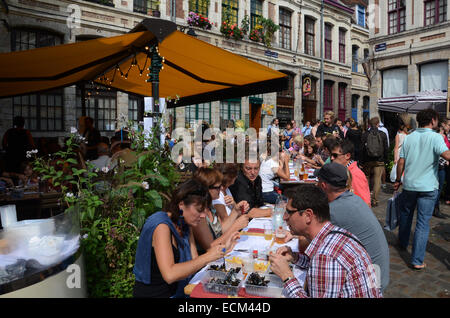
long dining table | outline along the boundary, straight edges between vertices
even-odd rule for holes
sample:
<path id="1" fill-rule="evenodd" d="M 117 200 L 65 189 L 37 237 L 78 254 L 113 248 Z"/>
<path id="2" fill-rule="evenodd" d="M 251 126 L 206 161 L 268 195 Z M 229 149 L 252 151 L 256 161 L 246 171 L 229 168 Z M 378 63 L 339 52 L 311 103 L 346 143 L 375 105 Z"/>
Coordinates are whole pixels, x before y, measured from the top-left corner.
<path id="1" fill-rule="evenodd" d="M 206 291 L 203 287 L 202 280 L 211 264 L 216 264 L 221 262 L 225 263 L 225 259 L 236 258 L 251 258 L 256 250 L 259 257 L 253 261 L 256 263 L 261 263 L 267 260 L 267 255 L 271 252 L 276 252 L 277 249 L 285 245 L 290 247 L 294 252 L 298 251 L 298 239 L 295 237 L 287 243 L 279 244 L 275 242 L 275 235 L 272 235 L 272 239 L 266 240 L 264 236 L 264 229 L 265 225 L 272 226 L 272 218 L 254 218 L 249 223 L 247 227 L 240 232 L 240 238 L 232 251 L 222 259 L 208 264 L 193 276 L 184 290 L 185 294 L 193 298 L 231 298 L 236 297 L 224 294 L 214 293 Z M 306 275 L 305 271 L 293 265 L 293 273 L 303 286 Z M 252 295 L 247 293 L 243 285 L 239 290 L 237 297 L 243 298 L 260 298 L 261 296 Z M 250 272 L 243 275 L 245 279 Z M 270 262 L 267 272 L 267 274 L 270 270 Z M 284 224 L 285 230 L 288 227 Z"/>

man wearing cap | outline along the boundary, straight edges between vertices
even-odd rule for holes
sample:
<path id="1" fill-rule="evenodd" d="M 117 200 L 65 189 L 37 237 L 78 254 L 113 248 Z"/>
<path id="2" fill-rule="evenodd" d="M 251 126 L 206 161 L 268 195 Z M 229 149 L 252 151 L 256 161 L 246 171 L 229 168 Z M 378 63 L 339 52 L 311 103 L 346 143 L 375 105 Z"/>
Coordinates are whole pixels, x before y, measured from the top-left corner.
<path id="1" fill-rule="evenodd" d="M 347 181 L 347 168 L 340 164 L 333 162 L 323 166 L 320 170 L 316 170 L 315 174 L 319 180 L 318 185 L 327 195 L 330 207 L 330 220 L 332 224 L 341 227 L 355 235 L 363 244 L 371 258 L 374 265 L 378 265 L 380 270 L 380 286 L 383 291 L 389 283 L 389 250 L 386 238 L 380 224 L 372 211 L 364 201 L 358 196 L 348 191 L 346 187 Z"/>

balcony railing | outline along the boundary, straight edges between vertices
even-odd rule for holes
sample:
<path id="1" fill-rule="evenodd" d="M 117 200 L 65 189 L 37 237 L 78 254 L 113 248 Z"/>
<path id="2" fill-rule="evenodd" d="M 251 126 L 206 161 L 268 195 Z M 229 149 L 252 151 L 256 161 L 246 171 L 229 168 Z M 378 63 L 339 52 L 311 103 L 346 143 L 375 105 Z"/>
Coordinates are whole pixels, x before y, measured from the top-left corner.
<path id="1" fill-rule="evenodd" d="M 85 1 L 99 4 L 111 7 L 115 7 L 113 0 L 85 0 Z"/>

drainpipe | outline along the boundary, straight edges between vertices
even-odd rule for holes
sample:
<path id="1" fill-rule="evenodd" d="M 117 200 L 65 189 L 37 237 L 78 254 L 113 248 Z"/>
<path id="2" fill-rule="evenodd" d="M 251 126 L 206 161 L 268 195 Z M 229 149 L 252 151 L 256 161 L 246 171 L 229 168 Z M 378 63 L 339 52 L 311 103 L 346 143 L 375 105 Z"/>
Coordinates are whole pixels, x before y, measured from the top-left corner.
<path id="1" fill-rule="evenodd" d="M 171 21 L 175 23 L 176 23 L 176 0 L 171 0 Z"/>
<path id="2" fill-rule="evenodd" d="M 324 47 L 323 43 L 324 33 L 324 0 L 322 0 L 321 3 L 321 16 L 320 33 L 321 61 L 321 65 L 320 86 L 320 94 L 319 115 L 319 119 L 320 121 L 323 117 L 323 113 L 324 105 L 323 106 L 324 98 Z"/>

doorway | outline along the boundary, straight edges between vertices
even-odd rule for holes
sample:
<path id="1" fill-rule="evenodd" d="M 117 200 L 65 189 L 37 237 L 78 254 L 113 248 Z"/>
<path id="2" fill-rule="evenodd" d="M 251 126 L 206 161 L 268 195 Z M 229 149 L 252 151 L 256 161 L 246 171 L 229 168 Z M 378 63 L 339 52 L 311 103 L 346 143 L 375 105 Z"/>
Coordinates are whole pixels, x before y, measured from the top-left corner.
<path id="1" fill-rule="evenodd" d="M 255 129 L 258 135 L 259 130 L 261 127 L 261 118 L 262 104 L 251 103 L 249 104 L 250 108 L 250 115 L 249 126 Z"/>

